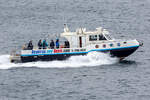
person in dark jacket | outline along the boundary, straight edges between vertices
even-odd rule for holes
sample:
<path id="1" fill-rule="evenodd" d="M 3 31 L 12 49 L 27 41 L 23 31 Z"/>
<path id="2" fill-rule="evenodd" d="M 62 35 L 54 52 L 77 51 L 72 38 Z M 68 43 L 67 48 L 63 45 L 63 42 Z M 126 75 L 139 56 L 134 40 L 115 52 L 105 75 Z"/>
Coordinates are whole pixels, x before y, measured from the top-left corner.
<path id="1" fill-rule="evenodd" d="M 65 48 L 67 48 L 67 41 L 65 41 Z"/>
<path id="2" fill-rule="evenodd" d="M 30 50 L 34 49 L 33 48 L 32 39 L 30 42 L 29 40 L 28 47 L 26 47 Z"/>
<path id="3" fill-rule="evenodd" d="M 59 39 L 57 39 L 56 42 L 56 48 L 59 48 Z"/>
<path id="4" fill-rule="evenodd" d="M 54 47 L 55 45 L 53 40 L 51 40 L 50 44 L 50 48 L 53 49 L 54 49 Z"/>
<path id="5" fill-rule="evenodd" d="M 48 45 L 46 41 L 46 39 L 44 39 L 42 45 L 44 50 L 45 49 L 46 49 Z"/>
<path id="6" fill-rule="evenodd" d="M 40 39 L 38 43 L 38 46 L 40 50 L 42 47 L 42 40 Z"/>
<path id="7" fill-rule="evenodd" d="M 70 48 L 70 45 L 68 40 L 66 41 L 65 42 L 65 48 Z"/>

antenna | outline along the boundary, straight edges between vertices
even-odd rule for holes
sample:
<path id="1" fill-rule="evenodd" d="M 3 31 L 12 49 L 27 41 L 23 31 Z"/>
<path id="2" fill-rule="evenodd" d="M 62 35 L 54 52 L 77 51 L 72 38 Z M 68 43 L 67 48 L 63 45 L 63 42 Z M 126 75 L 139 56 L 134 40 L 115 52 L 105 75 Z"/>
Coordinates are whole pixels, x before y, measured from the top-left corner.
<path id="1" fill-rule="evenodd" d="M 63 9 L 63 23 L 67 23 L 65 19 L 65 15 L 64 11 L 66 10 Z M 65 7 L 65 3 L 64 0 L 63 1 L 63 8 Z"/>

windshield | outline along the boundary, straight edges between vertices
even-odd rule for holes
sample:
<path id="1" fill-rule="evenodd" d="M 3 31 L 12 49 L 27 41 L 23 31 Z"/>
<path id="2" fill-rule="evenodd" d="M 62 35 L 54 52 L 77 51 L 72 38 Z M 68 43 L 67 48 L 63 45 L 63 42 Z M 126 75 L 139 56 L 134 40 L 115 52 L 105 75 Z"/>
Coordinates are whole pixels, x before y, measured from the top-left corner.
<path id="1" fill-rule="evenodd" d="M 99 36 L 99 40 L 106 40 L 106 39 L 102 34 L 100 35 Z"/>
<path id="2" fill-rule="evenodd" d="M 107 34 L 105 34 L 106 38 L 110 40 L 112 40 L 112 38 Z"/>

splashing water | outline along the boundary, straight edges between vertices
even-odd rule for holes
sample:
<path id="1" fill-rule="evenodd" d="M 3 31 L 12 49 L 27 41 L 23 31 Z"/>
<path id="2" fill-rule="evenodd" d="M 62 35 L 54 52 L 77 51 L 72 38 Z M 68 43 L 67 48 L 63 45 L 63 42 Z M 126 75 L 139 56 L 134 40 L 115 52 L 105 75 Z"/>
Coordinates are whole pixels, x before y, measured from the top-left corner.
<path id="1" fill-rule="evenodd" d="M 86 55 L 84 56 L 73 56 L 66 60 L 62 61 L 42 61 L 34 62 L 24 63 L 20 63 L 14 64 L 16 63 L 10 63 L 9 59 L 9 55 L 1 55 L 0 58 L 0 69 L 6 69 L 14 67 L 33 67 L 48 68 L 58 68 L 71 67 L 75 67 L 90 66 L 98 66 L 108 64 L 113 64 L 118 62 L 119 60 L 120 59 L 110 57 L 109 54 L 102 53 L 96 52 L 91 52 Z"/>

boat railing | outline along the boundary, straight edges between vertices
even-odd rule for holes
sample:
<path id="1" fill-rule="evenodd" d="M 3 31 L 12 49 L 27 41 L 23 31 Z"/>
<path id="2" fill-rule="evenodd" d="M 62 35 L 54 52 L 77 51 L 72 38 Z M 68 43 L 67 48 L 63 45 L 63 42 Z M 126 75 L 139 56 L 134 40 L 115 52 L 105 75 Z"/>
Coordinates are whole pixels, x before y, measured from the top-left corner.
<path id="1" fill-rule="evenodd" d="M 63 48 L 59 47 L 61 48 L 56 48 L 50 49 L 52 48 L 48 48 L 42 49 L 44 48 L 40 49 L 37 47 L 34 48 L 31 50 L 51 50 L 49 49 L 54 50 L 61 50 L 59 49 L 64 50 L 71 50 L 78 51 L 79 50 L 80 51 L 82 49 L 82 50 L 87 48 L 83 47 L 85 48 Z"/>
<path id="2" fill-rule="evenodd" d="M 61 39 L 59 48 L 66 48 L 65 43 L 66 40 L 62 40 Z M 32 50 L 28 48 L 28 44 L 27 43 L 23 45 L 22 46 L 22 50 Z M 37 45 L 33 45 L 33 49 L 39 49 L 39 47 Z M 49 45 L 45 48 L 47 49 L 51 49 L 50 45 Z M 56 49 L 56 45 L 54 48 Z M 42 46 L 41 49 L 43 48 Z"/>

